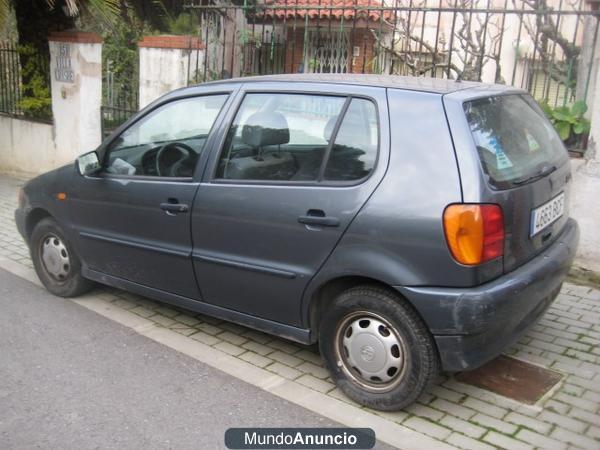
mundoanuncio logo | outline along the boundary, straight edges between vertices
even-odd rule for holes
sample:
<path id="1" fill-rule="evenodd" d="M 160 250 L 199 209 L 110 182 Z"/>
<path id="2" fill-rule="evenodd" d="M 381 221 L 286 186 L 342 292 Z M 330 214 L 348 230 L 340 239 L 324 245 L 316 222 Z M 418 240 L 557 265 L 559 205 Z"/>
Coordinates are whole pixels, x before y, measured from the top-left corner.
<path id="1" fill-rule="evenodd" d="M 233 449 L 311 449 L 325 448 L 330 449 L 371 449 L 375 443 L 375 434 L 373 430 L 368 428 L 233 428 L 227 430 L 225 434 L 225 443 L 228 448 Z"/>

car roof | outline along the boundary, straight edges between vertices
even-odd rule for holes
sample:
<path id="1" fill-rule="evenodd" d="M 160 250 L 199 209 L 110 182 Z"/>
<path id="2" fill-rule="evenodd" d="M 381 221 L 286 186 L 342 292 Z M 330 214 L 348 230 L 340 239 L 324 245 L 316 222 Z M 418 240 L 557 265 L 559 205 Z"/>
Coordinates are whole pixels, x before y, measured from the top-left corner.
<path id="1" fill-rule="evenodd" d="M 487 91 L 492 90 L 496 92 L 515 88 L 496 84 L 489 84 L 470 81 L 460 81 L 438 78 L 367 74 L 283 74 L 277 75 L 253 76 L 208 82 L 203 84 L 256 83 L 263 82 L 286 82 L 340 84 L 347 84 L 391 88 L 442 94 L 446 94 L 467 89 L 471 89 Z"/>

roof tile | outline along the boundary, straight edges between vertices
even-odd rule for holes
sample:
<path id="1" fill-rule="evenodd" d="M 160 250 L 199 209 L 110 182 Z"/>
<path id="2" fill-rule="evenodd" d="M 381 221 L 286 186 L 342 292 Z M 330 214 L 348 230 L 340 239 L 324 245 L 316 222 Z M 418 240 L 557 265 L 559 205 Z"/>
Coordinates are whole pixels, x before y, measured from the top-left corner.
<path id="1" fill-rule="evenodd" d="M 367 19 L 371 21 L 380 21 L 383 14 L 383 20 L 390 23 L 393 19 L 393 13 L 391 10 L 363 9 L 366 8 L 383 8 L 384 6 L 380 1 L 376 0 L 265 0 L 264 6 L 278 6 L 282 9 L 274 8 L 266 9 L 258 14 L 268 19 L 305 19 L 308 15 L 308 19 L 326 19 L 341 20 L 343 16 L 344 21 L 357 19 Z M 309 7 L 338 7 L 341 9 L 312 9 Z M 307 6 L 307 9 L 296 9 L 303 6 Z"/>

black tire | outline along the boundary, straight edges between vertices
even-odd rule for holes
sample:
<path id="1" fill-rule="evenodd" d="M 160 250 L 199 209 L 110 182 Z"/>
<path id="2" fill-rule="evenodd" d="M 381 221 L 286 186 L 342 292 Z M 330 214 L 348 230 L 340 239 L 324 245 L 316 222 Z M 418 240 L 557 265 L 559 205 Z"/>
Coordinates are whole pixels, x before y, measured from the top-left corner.
<path id="1" fill-rule="evenodd" d="M 391 291 L 375 286 L 359 286 L 343 292 L 335 299 L 322 318 L 319 328 L 319 347 L 333 380 L 346 395 L 358 403 L 374 409 L 386 411 L 397 411 L 413 403 L 439 374 L 439 359 L 433 339 L 423 321 L 407 302 Z M 383 370 L 390 380 L 382 380 L 377 377 L 366 378 L 367 372 L 362 372 L 355 366 L 351 367 L 353 361 L 365 365 L 367 370 L 373 366 L 367 366 L 376 358 L 381 361 L 380 354 L 384 355 Z M 370 329 L 379 331 L 385 342 L 392 336 L 390 343 L 397 342 L 396 349 L 388 343 L 381 347 L 362 344 L 380 341 L 367 341 L 363 339 L 378 339 L 377 333 L 368 334 Z M 384 356 L 389 352 L 394 356 Z M 365 332 L 360 331 L 364 324 Z M 392 367 L 385 368 L 391 364 L 397 368 Z M 381 324 L 385 324 L 382 330 Z"/>
<path id="2" fill-rule="evenodd" d="M 31 256 L 35 270 L 42 283 L 48 291 L 55 295 L 62 297 L 74 297 L 82 294 L 90 290 L 93 286 L 92 282 L 82 277 L 81 272 L 81 262 L 73 247 L 56 221 L 51 218 L 44 218 L 34 226 L 29 243 Z M 50 240 L 60 243 L 68 260 L 68 264 L 63 265 L 65 273 L 60 276 L 56 276 L 51 273 L 42 258 L 44 243 Z"/>

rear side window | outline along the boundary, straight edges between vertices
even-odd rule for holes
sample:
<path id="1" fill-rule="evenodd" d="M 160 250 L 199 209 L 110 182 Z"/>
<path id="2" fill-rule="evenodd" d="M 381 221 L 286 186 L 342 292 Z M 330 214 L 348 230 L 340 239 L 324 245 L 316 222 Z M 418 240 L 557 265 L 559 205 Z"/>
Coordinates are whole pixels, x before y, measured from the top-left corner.
<path id="1" fill-rule="evenodd" d="M 479 99 L 464 103 L 464 109 L 481 162 L 492 186 L 499 189 L 506 189 L 535 180 L 536 176 L 561 165 L 568 157 L 562 142 L 542 111 L 530 96 L 516 94 Z"/>
<path id="2" fill-rule="evenodd" d="M 378 125 L 375 105 L 369 100 L 353 98 L 345 115 L 335 139 L 327 164 L 324 178 L 327 180 L 344 181 L 357 180 L 365 177 L 371 172 L 375 164 L 378 146 Z"/>
<path id="3" fill-rule="evenodd" d="M 218 179 L 264 181 L 312 182 L 325 180 L 344 181 L 362 179 L 373 170 L 378 146 L 378 125 L 375 105 L 370 101 L 357 98 L 306 94 L 250 93 L 245 96 L 229 131 L 219 162 L 216 175 Z"/>

